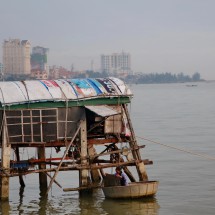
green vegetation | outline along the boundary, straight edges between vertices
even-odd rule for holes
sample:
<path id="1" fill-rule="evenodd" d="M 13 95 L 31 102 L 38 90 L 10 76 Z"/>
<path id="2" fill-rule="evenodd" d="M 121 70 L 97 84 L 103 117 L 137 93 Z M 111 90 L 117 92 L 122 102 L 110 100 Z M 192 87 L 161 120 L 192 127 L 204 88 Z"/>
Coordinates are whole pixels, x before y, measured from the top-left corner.
<path id="1" fill-rule="evenodd" d="M 95 72 L 91 70 L 87 70 L 85 73 L 79 74 L 78 74 L 71 78 L 104 78 L 109 77 L 109 74 L 105 72 Z"/>
<path id="2" fill-rule="evenodd" d="M 68 78 L 104 78 L 112 76 L 122 79 L 124 81 L 129 84 L 144 84 L 165 83 L 178 83 L 191 82 L 195 82 L 204 81 L 198 72 L 194 73 L 192 76 L 186 75 L 182 73 L 177 74 L 166 73 L 162 73 L 158 74 L 158 73 L 143 74 L 139 74 L 129 75 L 125 77 L 121 77 L 116 75 L 109 74 L 105 72 L 96 72 L 89 70 L 88 70 L 83 73 L 77 73 L 74 77 L 74 75 Z M 31 75 L 5 75 L 4 80 L 7 81 L 14 81 L 27 80 L 34 79 L 29 76 Z"/>
<path id="3" fill-rule="evenodd" d="M 152 74 L 154 73 L 146 74 L 132 75 L 128 75 L 124 80 L 127 82 L 125 83 L 138 84 L 142 84 L 161 83 L 177 83 L 190 82 L 194 82 L 203 81 L 200 76 L 200 74 L 196 72 L 191 77 L 182 73 L 177 74 L 177 75 L 169 73 L 165 73 L 157 74 L 159 73 Z"/>
<path id="4" fill-rule="evenodd" d="M 128 75 L 126 78 L 115 75 L 111 75 L 107 73 L 103 72 L 104 73 L 98 72 L 94 72 L 90 70 L 87 70 L 85 73 L 79 74 L 72 78 L 104 78 L 110 76 L 118 77 L 119 78 L 123 80 L 127 83 L 132 84 L 142 84 L 161 83 L 177 83 L 190 82 L 194 82 L 203 81 L 201 78 L 199 73 L 197 72 L 192 75 L 193 76 L 185 75 L 182 73 L 176 74 L 167 73 L 163 73 L 157 74 L 159 73 L 141 74 Z"/>

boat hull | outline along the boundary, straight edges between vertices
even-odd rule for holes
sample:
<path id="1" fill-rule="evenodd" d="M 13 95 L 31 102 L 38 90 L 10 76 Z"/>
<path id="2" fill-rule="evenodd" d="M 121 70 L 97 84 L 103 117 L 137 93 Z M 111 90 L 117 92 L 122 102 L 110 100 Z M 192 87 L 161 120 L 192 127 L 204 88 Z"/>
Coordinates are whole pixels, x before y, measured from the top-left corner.
<path id="1" fill-rule="evenodd" d="M 151 196 L 155 195 L 158 189 L 158 181 L 149 181 L 145 182 L 137 182 L 129 183 L 129 185 L 127 186 L 119 186 L 103 187 L 102 189 L 106 198 L 120 199 L 121 198 L 139 198 Z"/>

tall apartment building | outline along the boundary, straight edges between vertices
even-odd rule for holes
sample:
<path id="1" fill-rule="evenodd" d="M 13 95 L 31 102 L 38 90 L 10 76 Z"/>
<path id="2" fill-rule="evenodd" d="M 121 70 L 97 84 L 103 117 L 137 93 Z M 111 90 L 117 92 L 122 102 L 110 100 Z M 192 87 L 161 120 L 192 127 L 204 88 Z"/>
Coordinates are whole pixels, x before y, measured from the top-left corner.
<path id="1" fill-rule="evenodd" d="M 132 73 L 131 68 L 131 58 L 129 53 L 121 52 L 123 53 L 114 53 L 111 55 L 101 55 L 101 70 L 110 74 L 119 74 L 117 75 L 123 74 L 127 74 L 127 75 Z"/>
<path id="2" fill-rule="evenodd" d="M 30 51 L 31 45 L 29 41 L 28 40 L 24 40 L 20 41 L 19 39 L 8 39 L 10 40 L 5 40 L 3 44 L 3 62 L 4 70 L 3 68 L 4 74 L 5 75 L 9 74 L 12 75 L 29 75 L 31 71 L 30 60 Z"/>
<path id="3" fill-rule="evenodd" d="M 32 48 L 31 61 L 31 69 L 34 70 L 44 71 L 48 72 L 47 55 L 47 54 L 49 50 L 48 48 L 40 47 L 41 46 L 37 46 Z"/>

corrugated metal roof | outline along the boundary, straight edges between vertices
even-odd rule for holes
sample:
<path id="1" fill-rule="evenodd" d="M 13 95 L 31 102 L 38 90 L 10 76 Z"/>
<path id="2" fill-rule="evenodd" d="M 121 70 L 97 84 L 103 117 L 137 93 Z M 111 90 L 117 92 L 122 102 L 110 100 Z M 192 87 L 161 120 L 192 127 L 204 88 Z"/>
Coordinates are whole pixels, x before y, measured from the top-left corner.
<path id="1" fill-rule="evenodd" d="M 32 80 L 24 81 L 4 82 L 0 82 L 0 102 L 2 107 L 20 104 L 28 104 L 38 102 L 51 102 L 80 100 L 100 98 L 117 97 L 131 97 L 132 95 L 130 89 L 126 86 L 124 82 L 119 79 L 115 78 L 99 78 L 97 79 L 86 79 L 48 80 Z"/>
<path id="2" fill-rule="evenodd" d="M 122 113 L 119 110 L 113 109 L 109 106 L 101 105 L 97 106 L 86 106 L 84 107 L 91 111 L 95 113 L 100 116 L 104 117 L 116 115 Z"/>

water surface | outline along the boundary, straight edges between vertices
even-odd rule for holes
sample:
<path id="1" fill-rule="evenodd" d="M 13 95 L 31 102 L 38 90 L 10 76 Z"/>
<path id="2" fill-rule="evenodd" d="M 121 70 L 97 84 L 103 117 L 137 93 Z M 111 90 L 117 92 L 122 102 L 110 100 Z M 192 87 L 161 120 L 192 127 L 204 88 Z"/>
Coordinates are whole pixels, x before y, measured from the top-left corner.
<path id="1" fill-rule="evenodd" d="M 10 198 L 9 202 L 1 202 L 1 208 L 2 214 L 92 214 L 128 214 L 163 215 L 172 214 L 189 215 L 215 214 L 215 172 L 214 170 L 215 160 L 211 160 L 189 154 L 146 141 L 138 139 L 139 144 L 145 144 L 146 148 L 141 150 L 143 159 L 149 159 L 154 161 L 154 165 L 147 166 L 148 175 L 151 180 L 159 180 L 160 183 L 157 195 L 153 198 L 142 200 L 129 200 L 119 201 L 107 200 L 100 189 L 95 190 L 91 196 L 79 197 L 77 192 L 69 193 L 65 193 L 57 186 L 53 185 L 48 198 L 41 197 L 38 185 L 38 176 L 37 174 L 24 177 L 26 185 L 24 190 L 19 188 L 18 178 L 12 178 L 10 181 Z M 203 153 L 215 157 L 215 83 L 198 83 L 197 87 L 187 87 L 186 84 L 168 84 L 136 85 L 130 86 L 134 94 L 133 102 L 129 107 L 134 128 L 137 136 L 143 137 L 152 140 L 171 146 L 180 148 L 198 153 Z M 78 175 L 66 172 L 58 174 L 57 181 L 65 187 L 76 187 L 78 184 Z"/>

